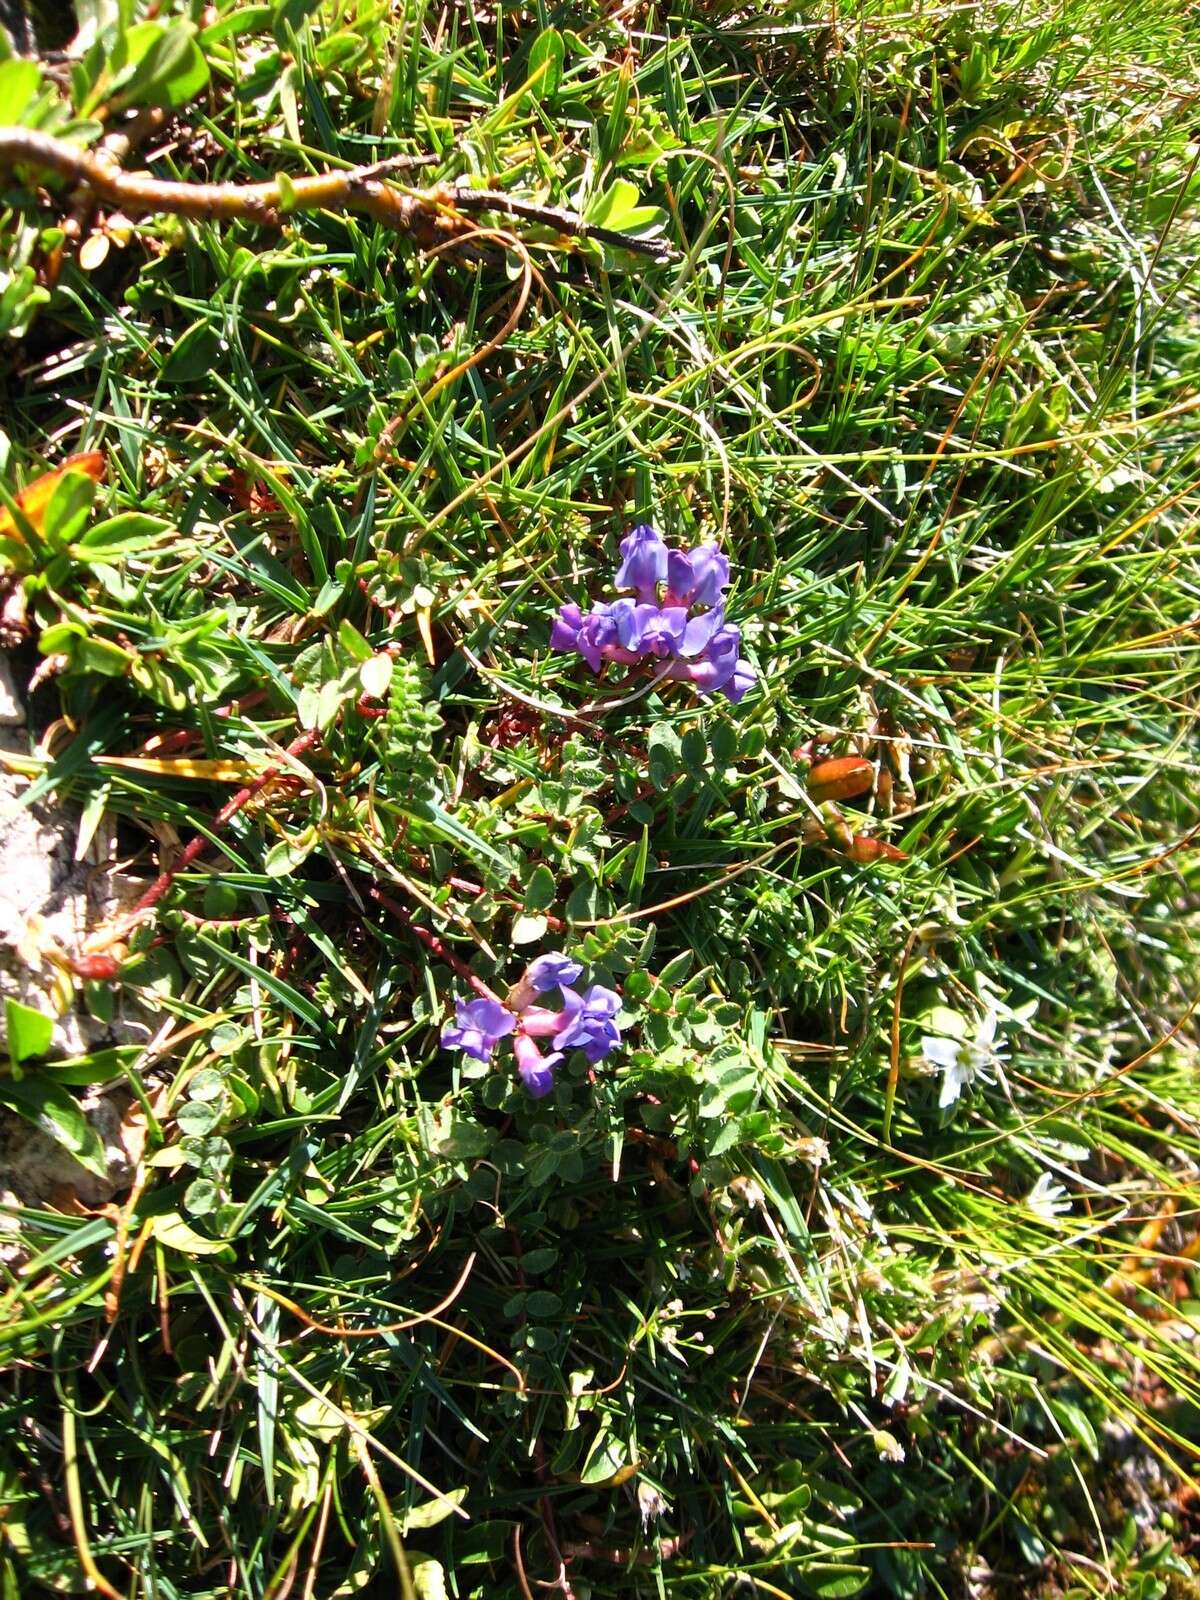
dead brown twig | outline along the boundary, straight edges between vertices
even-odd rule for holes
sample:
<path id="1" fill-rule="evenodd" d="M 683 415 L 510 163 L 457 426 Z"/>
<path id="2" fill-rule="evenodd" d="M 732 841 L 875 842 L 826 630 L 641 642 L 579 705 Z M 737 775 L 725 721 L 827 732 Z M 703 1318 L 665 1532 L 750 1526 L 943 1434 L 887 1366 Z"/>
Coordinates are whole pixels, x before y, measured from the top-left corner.
<path id="1" fill-rule="evenodd" d="M 24 165 L 57 175 L 132 214 L 167 213 L 195 220 L 244 220 L 263 226 L 280 227 L 293 212 L 325 210 L 365 213 L 389 228 L 412 235 L 421 244 L 432 245 L 477 231 L 466 213 L 492 212 L 543 224 L 571 237 L 594 240 L 658 259 L 671 259 L 675 253 L 664 241 L 644 239 L 595 225 L 575 213 L 497 192 L 441 183 L 425 190 L 404 189 L 387 181 L 396 171 L 425 164 L 425 157 L 401 155 L 367 166 L 294 177 L 283 175 L 258 184 L 206 184 L 160 180 L 146 172 L 125 172 L 106 150 L 86 151 L 52 135 L 21 127 L 0 127 L 0 166 Z"/>

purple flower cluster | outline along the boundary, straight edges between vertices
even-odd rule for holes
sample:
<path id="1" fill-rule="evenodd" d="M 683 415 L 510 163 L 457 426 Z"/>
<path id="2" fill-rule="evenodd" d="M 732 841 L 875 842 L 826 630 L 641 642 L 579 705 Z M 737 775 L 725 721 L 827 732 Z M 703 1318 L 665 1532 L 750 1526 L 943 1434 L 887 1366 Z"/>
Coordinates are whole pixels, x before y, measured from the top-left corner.
<path id="1" fill-rule="evenodd" d="M 616 1019 L 621 1003 L 617 993 L 601 985 L 592 985 L 581 993 L 572 987 L 582 974 L 582 966 L 561 954 L 550 954 L 534 960 L 503 1002 L 493 997 L 457 1002 L 455 1019 L 444 1026 L 440 1040 L 445 1048 L 459 1049 L 480 1062 L 489 1062 L 500 1040 L 515 1033 L 513 1044 L 518 1073 L 525 1088 L 535 1099 L 548 1094 L 553 1086 L 553 1069 L 569 1050 L 580 1049 L 590 1063 L 598 1062 L 621 1042 Z M 557 1010 L 539 1003 L 540 997 L 557 988 L 563 1002 Z M 537 1039 L 549 1039 L 552 1053 L 543 1055 Z"/>
<path id="2" fill-rule="evenodd" d="M 576 651 L 597 674 L 606 660 L 633 666 L 646 660 L 666 663 L 662 677 L 692 681 L 702 693 L 724 692 L 733 703 L 740 700 L 756 680 L 752 667 L 739 657 L 740 630 L 724 621 L 724 591 L 729 579 L 729 560 L 714 544 L 702 545 L 689 552 L 669 548 L 650 525 L 638 525 L 619 545 L 623 559 L 614 579 L 616 588 L 635 591 L 636 598 L 596 604 L 585 615 L 574 602 L 562 607 L 549 637 L 552 649 Z M 692 607 L 706 608 L 692 615 Z"/>

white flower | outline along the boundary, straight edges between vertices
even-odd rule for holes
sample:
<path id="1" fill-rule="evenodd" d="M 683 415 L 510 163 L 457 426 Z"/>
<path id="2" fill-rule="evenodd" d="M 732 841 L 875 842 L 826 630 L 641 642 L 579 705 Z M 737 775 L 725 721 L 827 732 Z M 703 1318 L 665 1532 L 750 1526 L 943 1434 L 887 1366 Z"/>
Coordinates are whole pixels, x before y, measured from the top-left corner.
<path id="1" fill-rule="evenodd" d="M 1025 1206 L 1043 1221 L 1050 1222 L 1057 1216 L 1070 1211 L 1071 1201 L 1064 1186 L 1054 1181 L 1049 1173 L 1043 1172 L 1024 1201 Z"/>
<path id="2" fill-rule="evenodd" d="M 828 1161 L 830 1153 L 829 1144 L 823 1139 L 814 1135 L 797 1136 L 792 1145 L 798 1158 L 809 1163 L 814 1167 L 818 1167 Z"/>
<path id="3" fill-rule="evenodd" d="M 872 1437 L 872 1441 L 879 1459 L 893 1463 L 902 1463 L 905 1459 L 906 1452 L 902 1444 L 889 1432 L 885 1430 L 874 1430 Z"/>
<path id="4" fill-rule="evenodd" d="M 940 1109 L 948 1108 L 956 1102 L 964 1089 L 972 1086 L 977 1078 L 991 1082 L 992 1072 L 1003 1060 L 1004 1046 L 995 1039 L 999 1016 L 990 1008 L 976 1030 L 975 1038 L 969 1041 L 928 1036 L 921 1039 L 921 1048 L 926 1060 L 943 1074 L 938 1102 Z"/>
<path id="5" fill-rule="evenodd" d="M 641 1515 L 644 1531 L 648 1531 L 651 1526 L 666 1513 L 670 1511 L 670 1504 L 655 1487 L 639 1477 L 636 1491 L 638 1504 Z"/>

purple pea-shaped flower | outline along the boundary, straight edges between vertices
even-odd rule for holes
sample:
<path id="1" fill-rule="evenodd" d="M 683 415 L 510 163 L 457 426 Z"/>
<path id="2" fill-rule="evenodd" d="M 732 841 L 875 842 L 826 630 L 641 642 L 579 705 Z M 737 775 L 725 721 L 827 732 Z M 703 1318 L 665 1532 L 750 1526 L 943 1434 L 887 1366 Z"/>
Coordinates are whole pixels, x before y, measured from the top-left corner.
<path id="1" fill-rule="evenodd" d="M 619 589 L 634 589 L 643 602 L 654 602 L 657 597 L 657 586 L 667 575 L 668 550 L 660 535 L 650 525 L 642 524 L 633 528 L 619 546 L 623 559 L 615 577 L 615 586 Z"/>
<path id="2" fill-rule="evenodd" d="M 444 1025 L 441 1037 L 443 1047 L 460 1049 L 466 1054 L 482 1062 L 488 1062 L 500 1039 L 512 1033 L 516 1026 L 516 1018 L 499 1000 L 480 998 L 467 1002 L 457 1002 L 455 1022 Z"/>
<path id="3" fill-rule="evenodd" d="M 553 624 L 549 641 L 553 649 L 574 651 L 598 674 L 607 660 L 625 665 L 648 664 L 662 677 L 693 682 L 702 695 L 723 691 L 731 701 L 739 701 L 755 683 L 755 672 L 740 656 L 740 630 L 724 622 L 724 591 L 731 575 L 728 557 L 712 542 L 689 550 L 669 549 L 654 529 L 644 524 L 634 527 L 621 543 L 622 560 L 613 581 L 618 589 L 634 589 L 637 599 L 622 597 L 613 602 L 597 602 L 586 615 L 573 601 L 563 606 Z M 658 589 L 665 583 L 665 594 L 660 602 Z"/>
<path id="4" fill-rule="evenodd" d="M 478 1061 L 489 1062 L 500 1040 L 512 1034 L 518 1077 L 532 1097 L 541 1098 L 553 1088 L 554 1069 L 568 1051 L 579 1048 L 589 1062 L 597 1063 L 621 1042 L 616 1018 L 621 1006 L 620 996 L 602 985 L 592 985 L 581 994 L 571 986 L 582 976 L 582 965 L 558 952 L 534 959 L 503 1002 L 494 996 L 457 1002 L 455 1020 L 445 1025 L 440 1039 L 444 1047 L 461 1050 Z M 535 1002 L 557 988 L 563 1000 L 558 1009 Z M 537 1040 L 550 1040 L 551 1052 L 544 1056 Z"/>

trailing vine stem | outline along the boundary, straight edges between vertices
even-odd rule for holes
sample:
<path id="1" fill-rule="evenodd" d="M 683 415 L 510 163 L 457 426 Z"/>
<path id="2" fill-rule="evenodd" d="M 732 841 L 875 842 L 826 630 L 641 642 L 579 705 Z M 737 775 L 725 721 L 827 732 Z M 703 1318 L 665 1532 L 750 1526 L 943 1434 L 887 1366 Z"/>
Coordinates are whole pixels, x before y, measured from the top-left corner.
<path id="1" fill-rule="evenodd" d="M 499 192 L 443 183 L 424 189 L 404 189 L 386 181 L 393 173 L 427 164 L 426 156 L 399 155 L 371 165 L 293 177 L 282 174 L 269 181 L 252 184 L 207 184 L 161 180 L 146 172 L 126 172 L 103 149 L 88 151 L 41 131 L 20 127 L 0 127 L 0 167 L 22 165 L 53 173 L 132 214 L 165 213 L 196 220 L 242 220 L 263 226 L 280 227 L 291 213 L 318 210 L 364 213 L 391 229 L 413 235 L 423 245 L 476 231 L 467 214 L 493 212 L 549 226 L 569 236 L 594 240 L 665 261 L 676 255 L 665 241 L 640 238 L 592 224 L 579 214 Z"/>

